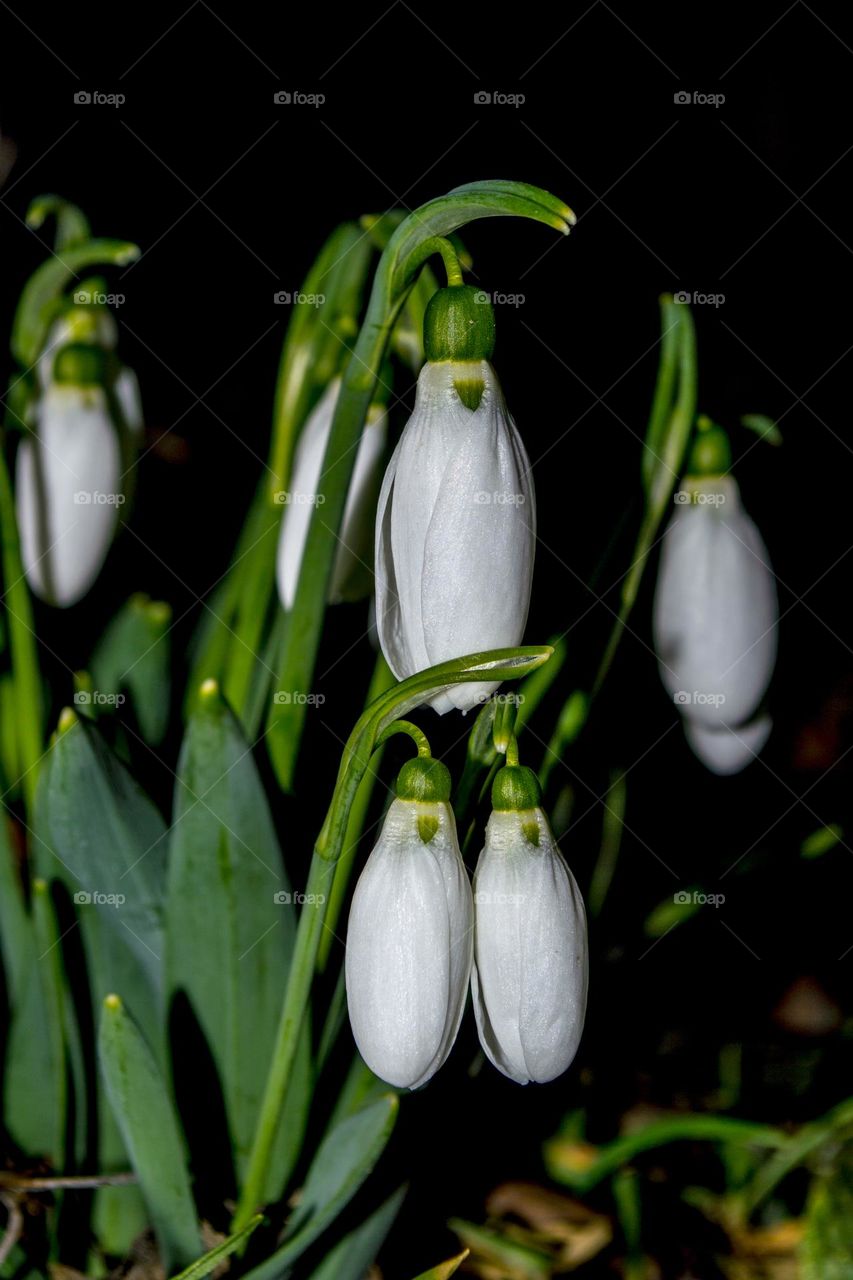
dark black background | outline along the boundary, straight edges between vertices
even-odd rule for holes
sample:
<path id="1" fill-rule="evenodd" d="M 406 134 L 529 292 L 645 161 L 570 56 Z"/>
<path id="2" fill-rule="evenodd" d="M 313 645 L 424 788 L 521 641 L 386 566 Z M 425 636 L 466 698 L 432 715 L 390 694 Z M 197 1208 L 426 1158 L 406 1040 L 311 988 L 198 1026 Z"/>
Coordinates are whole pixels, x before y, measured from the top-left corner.
<path id="1" fill-rule="evenodd" d="M 798 1118 L 836 1100 L 842 1057 L 831 1052 L 816 1076 L 794 1077 L 796 1045 L 770 1031 L 769 1011 L 794 976 L 813 973 L 839 998 L 850 975 L 849 850 L 842 845 L 819 864 L 799 861 L 798 842 L 823 821 L 844 820 L 851 679 L 849 633 L 850 335 L 853 25 L 834 4 L 688 6 L 587 3 L 492 12 L 485 6 L 225 6 L 198 0 L 187 9 L 93 5 L 60 13 L 3 5 L 2 127 L 19 152 L 0 202 L 3 323 L 45 247 L 21 221 L 32 196 L 53 190 L 83 205 L 97 233 L 136 240 L 144 255 L 127 273 L 113 272 L 123 353 L 141 378 L 152 448 L 141 464 L 136 513 L 93 597 L 69 616 L 40 618 L 60 684 L 88 655 L 102 623 L 131 590 L 145 590 L 174 604 L 178 655 L 227 560 L 266 453 L 275 373 L 288 309 L 273 304 L 275 291 L 297 289 L 324 237 L 342 218 L 420 202 L 469 180 L 498 176 L 535 182 L 569 201 L 579 220 L 567 242 L 534 223 L 485 221 L 466 230 L 477 282 L 525 301 L 498 309 L 497 369 L 536 468 L 541 538 L 528 639 L 568 632 L 569 659 L 559 693 L 587 680 L 606 639 L 639 517 L 638 465 L 658 353 L 657 297 L 664 289 L 724 295 L 721 306 L 697 305 L 701 409 L 733 428 L 737 475 L 780 577 L 780 661 L 771 699 L 777 728 L 762 760 L 734 781 L 710 779 L 690 757 L 654 670 L 645 592 L 589 735 L 559 778 L 575 785 L 577 823 L 564 848 L 583 882 L 596 854 L 609 768 L 630 768 L 626 841 L 608 909 L 595 938 L 590 1020 L 579 1067 L 550 1088 L 521 1092 L 489 1073 L 466 1082 L 473 1034 L 427 1098 L 414 1100 L 406 1133 L 424 1126 L 410 1209 L 390 1254 L 393 1275 L 413 1273 L 450 1245 L 441 1224 L 450 1213 L 481 1215 L 484 1191 L 503 1177 L 538 1173 L 538 1141 L 587 1090 L 594 1138 L 612 1135 L 619 1109 L 638 1096 L 695 1101 L 713 1084 L 718 1046 L 733 1038 L 746 1044 L 744 1109 L 758 1118 Z M 328 678 L 322 722 L 310 726 L 315 773 L 300 780 L 301 795 L 322 807 L 328 774 L 361 695 L 341 678 L 365 679 L 373 657 L 363 644 Z M 644 913 L 677 887 L 700 882 L 728 901 L 645 954 Z M 775 451 L 735 425 L 743 412 L 764 412 L 779 420 L 785 446 Z M 363 631 L 363 611 L 339 609 L 328 660 Z M 79 89 L 125 94 L 121 107 L 74 104 Z M 274 104 L 279 89 L 326 95 L 322 107 Z M 477 91 L 525 94 L 522 106 L 475 104 Z M 726 95 L 722 105 L 675 103 L 680 91 Z M 593 595 L 588 585 L 605 547 L 622 527 Z M 457 719 L 436 729 L 437 745 L 450 746 L 462 730 Z M 546 713 L 531 728 L 544 741 L 553 727 Z M 399 1166 L 412 1174 L 411 1149 L 398 1148 Z"/>

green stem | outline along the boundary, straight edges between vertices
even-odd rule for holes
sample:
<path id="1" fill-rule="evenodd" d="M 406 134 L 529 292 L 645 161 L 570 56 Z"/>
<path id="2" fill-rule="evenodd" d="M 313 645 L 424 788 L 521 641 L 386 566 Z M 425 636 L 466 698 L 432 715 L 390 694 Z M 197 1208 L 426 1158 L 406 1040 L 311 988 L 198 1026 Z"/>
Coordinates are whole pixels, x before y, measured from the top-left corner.
<path id="1" fill-rule="evenodd" d="M 4 453 L 0 442 L 0 530 L 5 603 L 8 622 L 18 739 L 18 757 L 22 772 L 21 780 L 28 819 L 33 817 L 39 764 L 43 751 L 43 714 L 42 693 L 31 599 L 23 570 L 13 491 Z"/>
<path id="2" fill-rule="evenodd" d="M 329 895 L 334 875 L 334 864 L 315 852 L 312 858 L 306 890 L 306 903 L 300 915 L 294 951 L 268 1077 L 245 1181 L 231 1229 L 234 1234 L 244 1229 L 262 1202 L 267 1170 L 280 1119 L 282 1107 L 291 1075 L 314 974 L 316 960 L 324 926 Z"/>

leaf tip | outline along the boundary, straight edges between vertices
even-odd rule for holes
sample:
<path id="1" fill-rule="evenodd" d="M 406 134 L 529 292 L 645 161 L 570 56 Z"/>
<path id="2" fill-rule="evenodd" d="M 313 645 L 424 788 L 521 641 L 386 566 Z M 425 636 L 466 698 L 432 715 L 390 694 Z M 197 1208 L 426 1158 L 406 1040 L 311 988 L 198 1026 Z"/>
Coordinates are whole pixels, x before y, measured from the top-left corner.
<path id="1" fill-rule="evenodd" d="M 65 733 L 77 723 L 78 719 L 77 715 L 72 707 L 66 706 L 60 713 L 57 726 L 57 732 L 61 734 Z"/>
<path id="2" fill-rule="evenodd" d="M 104 999 L 103 1005 L 106 1012 L 116 1013 L 122 1010 L 122 1002 L 120 997 L 114 993 L 109 993 Z"/>

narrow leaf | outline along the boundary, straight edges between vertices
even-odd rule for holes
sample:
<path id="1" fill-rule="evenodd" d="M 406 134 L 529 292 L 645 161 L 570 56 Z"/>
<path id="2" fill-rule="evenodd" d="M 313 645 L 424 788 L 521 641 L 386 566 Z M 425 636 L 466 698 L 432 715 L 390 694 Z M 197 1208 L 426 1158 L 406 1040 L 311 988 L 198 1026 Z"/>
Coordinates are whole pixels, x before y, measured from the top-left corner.
<path id="1" fill-rule="evenodd" d="M 98 1056 L 110 1103 L 139 1182 L 157 1237 L 164 1266 L 188 1265 L 198 1256 L 200 1237 L 186 1164 L 186 1156 L 177 1116 L 149 1046 L 117 995 L 109 995 L 104 1002 L 98 1037 Z"/>

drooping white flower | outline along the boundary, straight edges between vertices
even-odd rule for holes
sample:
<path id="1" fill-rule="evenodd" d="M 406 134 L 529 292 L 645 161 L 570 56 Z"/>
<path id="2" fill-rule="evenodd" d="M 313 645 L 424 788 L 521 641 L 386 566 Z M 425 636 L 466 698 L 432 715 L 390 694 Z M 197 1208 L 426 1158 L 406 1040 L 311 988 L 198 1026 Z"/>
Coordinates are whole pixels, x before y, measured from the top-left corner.
<path id="1" fill-rule="evenodd" d="M 371 565 L 376 505 L 380 481 L 380 470 L 387 439 L 387 415 L 382 408 L 371 406 L 358 446 L 338 539 L 329 596 L 330 603 L 356 599 L 369 594 L 372 574 Z M 285 609 L 291 608 L 294 600 L 311 517 L 316 505 L 322 500 L 322 468 L 340 387 L 340 379 L 335 379 L 327 388 L 305 423 L 295 453 L 291 489 L 287 494 L 279 538 L 277 565 L 277 577 L 280 600 Z"/>
<path id="2" fill-rule="evenodd" d="M 475 1014 L 482 1047 L 492 1063 L 505 1075 L 521 1084 L 550 1081 L 563 1073 L 574 1059 L 583 1029 L 588 985 L 588 964 L 585 908 L 576 883 L 560 853 L 542 808 L 492 811 L 474 879 L 475 921 L 475 947 L 472 987 Z"/>
<path id="3" fill-rule="evenodd" d="M 100 386 L 51 382 L 37 406 L 35 431 L 20 442 L 16 460 L 16 504 L 24 570 L 33 592 L 45 601 L 64 608 L 77 602 L 90 588 L 100 571 L 112 541 L 123 496 L 121 477 L 121 453 L 118 435 L 109 415 L 105 393 Z"/>
<path id="4" fill-rule="evenodd" d="M 720 776 L 728 776 L 740 772 L 759 754 L 768 739 L 772 726 L 772 718 L 766 714 L 759 714 L 755 719 L 737 727 L 722 726 L 715 728 L 709 728 L 689 718 L 684 717 L 684 730 L 687 741 L 697 758 L 712 772 Z"/>
<path id="5" fill-rule="evenodd" d="M 776 659 L 778 608 L 775 580 L 766 547 L 757 528 L 742 506 L 737 482 L 729 475 L 686 476 L 678 496 L 685 500 L 677 506 L 665 532 L 654 606 L 654 635 L 661 679 L 684 716 L 694 727 L 715 728 L 740 725 L 752 718 L 768 686 Z"/>
<path id="6" fill-rule="evenodd" d="M 519 645 L 523 636 L 531 594 L 535 541 L 535 499 L 529 461 L 494 372 L 488 360 L 427 362 L 419 377 L 415 407 L 386 472 L 379 501 L 376 529 L 376 585 L 377 621 L 382 651 L 399 680 L 440 662 L 484 650 Z M 461 684 L 431 700 L 441 714 L 455 707 L 466 711 L 486 699 L 498 684 Z"/>
<path id="7" fill-rule="evenodd" d="M 427 1082 L 446 1060 L 455 1039 L 464 1008 L 472 956 L 473 911 L 470 885 L 460 855 L 453 813 L 447 801 L 393 800 L 379 838 L 358 881 L 350 911 L 346 957 L 346 985 L 351 1027 L 362 1058 L 377 1076 L 398 1087 L 415 1088 Z"/>

